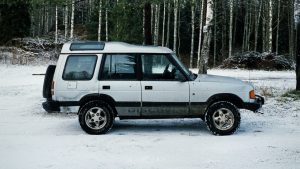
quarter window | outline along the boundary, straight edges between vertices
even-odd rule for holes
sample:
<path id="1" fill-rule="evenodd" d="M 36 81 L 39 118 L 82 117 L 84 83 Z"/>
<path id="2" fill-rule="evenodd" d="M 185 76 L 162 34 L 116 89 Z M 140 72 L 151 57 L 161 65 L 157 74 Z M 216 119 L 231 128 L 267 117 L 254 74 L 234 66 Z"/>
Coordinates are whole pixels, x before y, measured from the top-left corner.
<path id="1" fill-rule="evenodd" d="M 97 56 L 89 55 L 82 55 L 78 56 L 69 56 L 67 60 L 63 75 L 63 79 L 66 80 L 91 80 L 93 76 L 96 63 L 97 59 Z"/>
<path id="2" fill-rule="evenodd" d="M 105 61 L 103 70 L 102 74 L 101 79 L 106 80 L 111 80 L 109 79 L 116 80 L 128 80 L 137 79 L 136 75 L 137 67 L 136 60 L 136 56 L 132 54 L 107 54 L 105 58 Z"/>

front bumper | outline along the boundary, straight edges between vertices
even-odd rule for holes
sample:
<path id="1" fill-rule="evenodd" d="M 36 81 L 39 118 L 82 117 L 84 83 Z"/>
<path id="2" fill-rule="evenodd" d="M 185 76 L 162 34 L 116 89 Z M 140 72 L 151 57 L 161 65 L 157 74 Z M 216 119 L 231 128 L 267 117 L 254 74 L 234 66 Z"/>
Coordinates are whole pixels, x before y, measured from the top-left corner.
<path id="1" fill-rule="evenodd" d="M 252 103 L 244 103 L 243 108 L 249 110 L 250 110 L 254 112 L 256 112 L 261 108 L 264 103 L 265 102 L 264 97 L 260 96 L 261 95 L 256 95 L 256 98 L 254 102 Z"/>
<path id="2" fill-rule="evenodd" d="M 59 102 L 51 100 L 47 100 L 47 101 L 42 103 L 43 108 L 48 112 L 50 113 L 53 112 L 59 112 L 60 110 L 60 106 Z"/>

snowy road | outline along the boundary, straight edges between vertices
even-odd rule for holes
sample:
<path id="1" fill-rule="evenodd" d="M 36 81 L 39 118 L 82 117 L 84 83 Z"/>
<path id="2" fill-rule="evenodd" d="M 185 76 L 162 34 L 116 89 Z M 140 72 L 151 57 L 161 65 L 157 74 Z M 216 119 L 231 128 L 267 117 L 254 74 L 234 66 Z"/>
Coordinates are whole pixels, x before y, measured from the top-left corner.
<path id="1" fill-rule="evenodd" d="M 242 120 L 240 129 L 232 136 L 214 136 L 208 132 L 204 123 L 198 119 L 154 120 L 131 120 L 121 121 L 117 119 L 113 128 L 107 135 L 95 136 L 84 133 L 79 126 L 77 116 L 73 114 L 48 114 L 42 109 L 41 104 L 43 100 L 41 90 L 42 90 L 43 76 L 31 76 L 32 73 L 44 73 L 47 67 L 41 66 L 28 67 L 24 66 L 10 66 L 0 65 L 0 168 L 7 169 L 22 169 L 26 168 L 35 169 L 49 168 L 66 169 L 88 168 L 95 169 L 141 169 L 170 168 L 174 169 L 225 168 L 273 168 L 295 169 L 300 167 L 300 101 L 283 100 L 278 95 L 294 87 L 296 75 L 292 72 L 279 72 L 228 70 L 210 70 L 211 74 L 230 76 L 253 82 L 258 90 L 270 89 L 272 97 L 267 98 L 266 103 L 262 111 L 265 114 L 254 114 L 248 111 L 242 111 Z"/>

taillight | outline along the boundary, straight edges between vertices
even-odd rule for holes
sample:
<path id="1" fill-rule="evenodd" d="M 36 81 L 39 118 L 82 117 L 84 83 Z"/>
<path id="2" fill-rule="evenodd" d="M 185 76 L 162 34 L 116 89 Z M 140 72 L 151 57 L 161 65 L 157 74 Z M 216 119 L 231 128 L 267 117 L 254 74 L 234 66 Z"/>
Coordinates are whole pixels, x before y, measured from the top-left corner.
<path id="1" fill-rule="evenodd" d="M 256 99 L 255 92 L 256 91 L 252 90 L 249 92 L 249 95 L 250 99 Z"/>
<path id="2" fill-rule="evenodd" d="M 56 82 L 52 81 L 51 88 L 51 95 L 54 95 L 54 83 Z"/>

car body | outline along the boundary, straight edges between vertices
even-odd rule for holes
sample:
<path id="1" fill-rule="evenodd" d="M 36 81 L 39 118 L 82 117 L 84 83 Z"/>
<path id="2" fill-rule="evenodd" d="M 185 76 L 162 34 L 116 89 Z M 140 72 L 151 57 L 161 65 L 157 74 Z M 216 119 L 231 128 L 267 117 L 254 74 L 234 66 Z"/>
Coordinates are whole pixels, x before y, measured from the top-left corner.
<path id="1" fill-rule="evenodd" d="M 172 50 L 164 47 L 133 45 L 121 42 L 70 42 L 64 44 L 56 66 L 52 66 L 52 71 L 50 70 L 46 75 L 44 83 L 44 97 L 48 100 L 42 104 L 44 109 L 49 112 L 78 112 L 81 126 L 86 132 L 93 134 L 102 134 L 107 132 L 112 126 L 114 117 L 122 119 L 169 118 L 203 118 L 208 124 L 211 119 L 215 118 L 225 124 L 226 120 L 236 124 L 229 127 L 225 130 L 215 128 L 214 134 L 225 135 L 233 133 L 239 127 L 240 119 L 238 109 L 248 109 L 256 112 L 264 104 L 264 100 L 261 96 L 255 95 L 254 88 L 251 84 L 237 79 L 226 77 L 200 74 L 202 75 L 197 75 L 190 72 L 180 61 Z M 104 119 L 104 115 L 107 118 L 105 122 L 101 129 L 99 119 Z M 210 108 L 214 107 L 217 104 L 215 112 L 211 112 Z M 212 122 L 210 129 L 218 124 Z M 105 112 L 102 115 L 98 112 Z M 215 117 L 208 117 L 209 114 Z M 224 115 L 224 120 L 220 115 Z M 93 117 L 99 117 L 97 120 Z M 94 124 L 96 120 L 98 125 Z"/>

